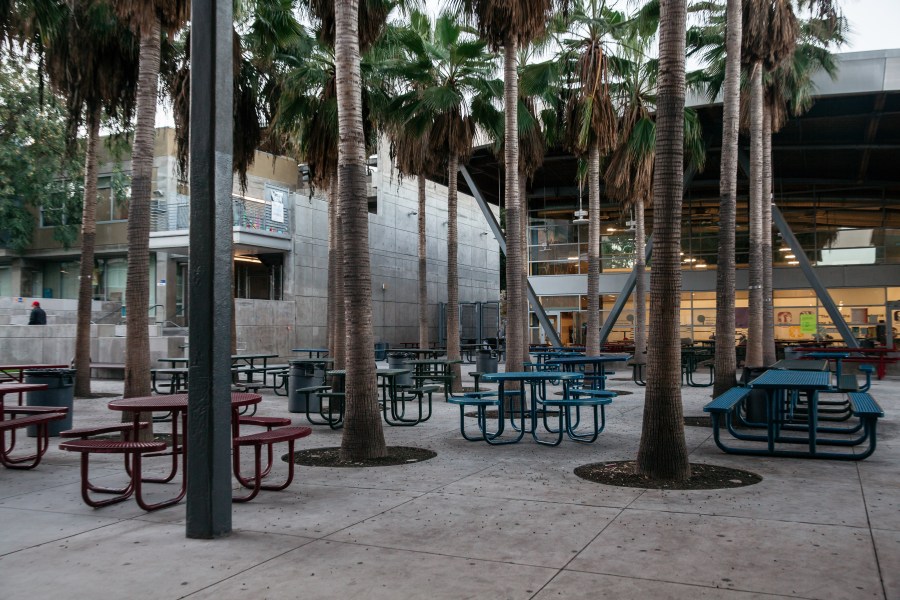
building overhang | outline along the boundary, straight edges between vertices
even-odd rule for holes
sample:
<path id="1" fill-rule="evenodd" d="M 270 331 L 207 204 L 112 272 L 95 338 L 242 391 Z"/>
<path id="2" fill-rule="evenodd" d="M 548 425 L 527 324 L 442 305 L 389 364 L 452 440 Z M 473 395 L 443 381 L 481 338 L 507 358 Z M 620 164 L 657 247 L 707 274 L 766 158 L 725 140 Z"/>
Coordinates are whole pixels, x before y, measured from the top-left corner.
<path id="1" fill-rule="evenodd" d="M 233 227 L 233 244 L 249 251 L 264 252 L 279 251 L 286 252 L 292 250 L 292 240 L 290 236 L 270 233 L 261 233 L 260 231 L 241 227 Z M 163 251 L 188 255 L 190 240 L 188 229 L 167 231 L 150 232 L 150 249 L 154 251 Z"/>

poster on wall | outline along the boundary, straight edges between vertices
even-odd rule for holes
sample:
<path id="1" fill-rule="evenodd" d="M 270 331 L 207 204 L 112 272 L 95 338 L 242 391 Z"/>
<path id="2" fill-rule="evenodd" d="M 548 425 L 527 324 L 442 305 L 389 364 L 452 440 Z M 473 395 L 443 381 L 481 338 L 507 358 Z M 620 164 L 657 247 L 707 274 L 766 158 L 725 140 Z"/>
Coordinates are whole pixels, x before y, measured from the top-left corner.
<path id="1" fill-rule="evenodd" d="M 812 313 L 805 312 L 800 314 L 800 333 L 812 335 L 817 332 L 816 315 Z"/>
<path id="2" fill-rule="evenodd" d="M 283 192 L 276 191 L 272 191 L 271 195 L 272 203 L 271 207 L 272 217 L 272 221 L 280 223 L 284 223 L 284 208 L 283 199 L 284 195 Z"/>

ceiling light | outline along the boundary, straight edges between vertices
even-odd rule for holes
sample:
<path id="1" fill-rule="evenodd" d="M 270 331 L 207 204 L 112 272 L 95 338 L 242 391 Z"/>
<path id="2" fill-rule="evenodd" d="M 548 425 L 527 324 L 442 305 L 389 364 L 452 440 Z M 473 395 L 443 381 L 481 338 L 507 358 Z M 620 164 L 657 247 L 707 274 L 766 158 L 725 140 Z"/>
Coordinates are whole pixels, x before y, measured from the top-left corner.
<path id="1" fill-rule="evenodd" d="M 609 232 L 614 232 L 617 230 L 613 227 L 608 227 L 607 230 Z"/>
<path id="2" fill-rule="evenodd" d="M 788 254 L 784 256 L 786 257 L 784 258 L 789 259 L 794 259 L 797 257 L 793 254 Z"/>
<path id="3" fill-rule="evenodd" d="M 588 212 L 580 208 L 574 212 L 575 218 L 572 220 L 573 224 L 585 224 L 589 223 L 588 216 Z"/>
<path id="4" fill-rule="evenodd" d="M 699 263 L 694 266 L 697 268 L 706 268 L 708 265 L 704 263 Z"/>
<path id="5" fill-rule="evenodd" d="M 779 252 L 790 252 L 791 250 L 791 249 L 787 247 L 783 247 L 778 249 Z"/>
<path id="6" fill-rule="evenodd" d="M 799 263 L 799 261 L 793 260 L 788 262 L 789 265 L 798 265 Z"/>

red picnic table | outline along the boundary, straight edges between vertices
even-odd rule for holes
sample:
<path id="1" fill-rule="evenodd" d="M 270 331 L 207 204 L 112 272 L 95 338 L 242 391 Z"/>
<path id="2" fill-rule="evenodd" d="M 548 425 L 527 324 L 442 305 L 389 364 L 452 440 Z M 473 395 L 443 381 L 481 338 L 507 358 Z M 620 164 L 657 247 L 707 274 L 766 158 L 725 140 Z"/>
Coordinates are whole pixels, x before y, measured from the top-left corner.
<path id="1" fill-rule="evenodd" d="M 4 396 L 11 393 L 20 394 L 24 392 L 48 389 L 48 384 L 28 384 L 16 383 L 0 383 L 0 463 L 5 467 L 13 469 L 30 469 L 36 467 L 45 453 L 49 445 L 49 432 L 48 423 L 65 418 L 68 411 L 68 407 L 20 406 L 6 408 L 4 404 Z M 11 456 L 16 444 L 16 430 L 28 427 L 29 425 L 37 428 L 35 453 L 22 456 Z M 10 432 L 10 439 L 7 445 L 6 432 Z"/>

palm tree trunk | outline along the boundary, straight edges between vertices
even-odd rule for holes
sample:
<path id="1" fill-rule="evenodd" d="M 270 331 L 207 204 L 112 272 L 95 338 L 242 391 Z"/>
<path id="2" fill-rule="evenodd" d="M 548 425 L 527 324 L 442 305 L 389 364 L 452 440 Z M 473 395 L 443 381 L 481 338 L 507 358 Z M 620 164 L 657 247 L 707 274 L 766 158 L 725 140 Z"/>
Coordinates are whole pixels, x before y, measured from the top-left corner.
<path id="1" fill-rule="evenodd" d="M 641 440 L 636 465 L 638 472 L 654 480 L 682 481 L 689 478 L 691 473 L 685 440 L 681 399 L 681 352 L 679 334 L 681 279 L 681 262 L 680 258 L 683 185 L 683 141 L 685 86 L 685 42 L 686 0 L 660 0 L 659 68 L 656 155 L 654 185 L 654 253 L 651 274 L 651 291 L 650 336 L 655 342 L 648 348 L 648 372 Z"/>
<path id="2" fill-rule="evenodd" d="M 585 344 L 585 351 L 587 356 L 593 356 L 599 354 L 601 350 L 600 337 L 600 317 L 599 294 L 600 264 L 600 200 L 599 179 L 600 157 L 598 141 L 593 141 L 590 146 L 588 164 L 589 214 L 588 268 L 587 289 L 588 300 L 587 329 Z"/>
<path id="3" fill-rule="evenodd" d="M 643 200 L 638 200 L 635 204 L 635 268 L 636 276 L 634 302 L 635 325 L 634 336 L 635 352 L 634 357 L 635 363 L 646 364 L 647 339 L 646 322 L 646 289 L 645 272 L 646 262 L 645 258 L 646 250 L 645 215 Z"/>
<path id="4" fill-rule="evenodd" d="M 347 334 L 348 336 L 344 280 L 345 269 L 344 262 L 343 228 L 344 214 L 344 207 L 341 200 L 340 183 L 336 182 L 332 184 L 335 191 L 334 196 L 334 253 L 335 259 L 333 276 L 334 280 L 334 347 L 332 355 L 335 369 L 344 369 L 347 361 Z"/>
<path id="5" fill-rule="evenodd" d="M 160 60 L 160 23 L 157 17 L 146 29 L 141 31 L 140 46 L 139 75 L 136 96 L 136 122 L 132 158 L 132 195 L 130 199 L 127 230 L 128 260 L 126 288 L 126 327 L 127 343 L 125 361 L 124 398 L 151 395 L 148 319 L 149 299 L 149 257 L 150 203 L 155 143 L 155 120 Z"/>
<path id="6" fill-rule="evenodd" d="M 85 175 L 81 232 L 82 236 L 79 288 L 78 297 L 75 352 L 75 396 L 84 397 L 91 395 L 91 338 L 92 290 L 96 233 L 96 221 L 98 158 L 99 132 L 101 114 L 99 108 L 88 114 L 88 128 L 87 145 L 85 153 Z"/>
<path id="7" fill-rule="evenodd" d="M 372 310 L 372 288 L 368 236 L 368 213 L 366 185 L 365 142 L 363 128 L 359 42 L 358 37 L 358 0 L 338 0 L 335 5 L 336 23 L 335 62 L 339 132 L 338 193 L 340 201 L 344 274 L 343 283 L 347 329 L 347 352 L 345 388 L 345 417 L 340 454 L 342 459 L 353 460 L 382 457 L 387 454 L 378 404 L 375 364 L 373 357 L 374 340 Z"/>
<path id="8" fill-rule="evenodd" d="M 526 299 L 523 299 L 523 308 L 524 310 L 522 318 L 523 333 L 522 356 L 523 364 L 531 361 L 530 350 L 530 318 L 529 303 L 527 299 L 528 273 L 529 266 L 528 259 L 528 238 L 527 234 L 528 228 L 527 182 L 527 179 L 520 171 L 519 176 L 520 181 L 519 196 L 522 209 L 520 214 L 521 246 L 523 254 L 522 267 L 522 289 Z"/>
<path id="9" fill-rule="evenodd" d="M 447 263 L 447 355 L 449 360 L 454 361 L 460 360 L 459 286 L 458 271 L 458 225 L 457 221 L 458 203 L 457 183 L 458 177 L 458 158 L 452 151 L 448 159 L 448 228 L 447 246 L 448 250 Z M 454 376 L 452 383 L 452 390 L 456 392 L 461 390 L 460 364 L 451 364 L 451 369 Z"/>
<path id="10" fill-rule="evenodd" d="M 749 321 L 746 362 L 747 367 L 760 367 L 764 365 L 762 336 L 763 324 L 762 216 L 763 190 L 763 103 L 762 64 L 758 61 L 753 64 L 751 72 L 751 118 L 750 133 L 751 137 L 750 160 L 750 190 L 749 209 L 750 213 L 749 264 Z"/>
<path id="11" fill-rule="evenodd" d="M 336 356 L 336 318 L 338 314 L 336 302 L 336 281 L 337 260 L 336 243 L 337 239 L 336 224 L 336 205 L 337 197 L 335 184 L 330 184 L 327 189 L 329 234 L 328 239 L 328 277 L 326 307 L 327 305 L 326 333 L 327 347 L 332 358 Z"/>
<path id="12" fill-rule="evenodd" d="M 739 90 L 741 58 L 742 14 L 741 0 L 727 0 L 726 66 L 723 102 L 723 135 L 720 180 L 720 192 L 718 254 L 716 278 L 717 301 L 716 306 L 715 381 L 712 396 L 717 397 L 736 385 L 735 318 L 735 257 L 736 197 L 738 158 L 738 142 L 740 94 Z"/>
<path id="13" fill-rule="evenodd" d="M 522 370 L 523 345 L 525 341 L 522 336 L 523 330 L 522 319 L 525 312 L 525 301 L 521 275 L 523 258 L 520 233 L 521 205 L 519 195 L 518 121 L 517 117 L 518 99 L 517 45 L 514 39 L 509 39 L 504 46 L 504 66 L 505 154 L 504 158 L 505 170 L 505 192 L 507 244 L 506 269 L 507 303 L 506 352 L 506 371 L 517 372 Z"/>
<path id="14" fill-rule="evenodd" d="M 419 330 L 419 347 L 424 349 L 429 347 L 428 299 L 427 288 L 427 253 L 426 220 L 426 176 L 419 174 L 418 179 L 418 293 L 419 314 L 418 318 Z"/>
<path id="15" fill-rule="evenodd" d="M 776 363 L 775 326 L 774 312 L 773 281 L 772 202 L 772 181 L 773 181 L 771 116 L 770 111 L 765 110 L 763 125 L 763 165 L 762 240 L 763 294 L 763 360 L 765 365 L 770 365 Z"/>

